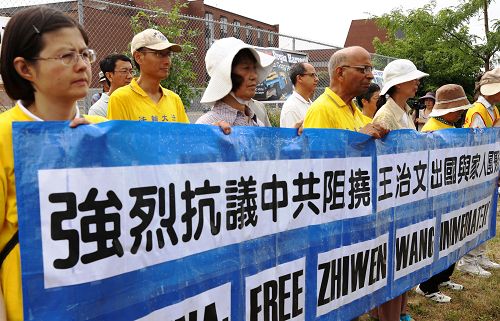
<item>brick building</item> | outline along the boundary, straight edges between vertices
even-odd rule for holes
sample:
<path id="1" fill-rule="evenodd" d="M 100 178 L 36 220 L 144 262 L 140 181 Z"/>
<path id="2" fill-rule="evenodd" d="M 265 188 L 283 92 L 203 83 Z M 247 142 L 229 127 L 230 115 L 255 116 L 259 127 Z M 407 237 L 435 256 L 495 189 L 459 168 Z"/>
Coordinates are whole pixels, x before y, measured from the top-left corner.
<path id="1" fill-rule="evenodd" d="M 115 0 L 101 1 L 83 0 L 80 8 L 77 1 L 46 0 L 47 5 L 63 11 L 82 22 L 89 36 L 90 46 L 97 51 L 97 62 L 112 52 L 125 53 L 129 52 L 129 44 L 133 36 L 130 19 L 144 8 L 148 8 L 149 0 Z M 206 73 L 204 63 L 204 57 L 207 49 L 215 39 L 231 36 L 237 37 L 250 44 L 266 47 L 279 47 L 279 25 L 272 25 L 211 6 L 205 4 L 203 0 L 197 0 L 191 1 L 183 0 L 188 5 L 180 11 L 187 16 L 189 29 L 199 30 L 199 34 L 194 40 L 196 48 L 196 58 L 195 71 L 199 76 L 200 83 L 206 81 Z M 0 16 L 8 17 L 22 8 L 4 5 L 0 7 Z M 99 67 L 97 63 L 92 66 L 93 78 L 91 87 L 98 87 L 98 77 Z M 166 11 L 171 9 L 173 0 L 168 1 L 157 1 L 154 5 Z M 156 13 L 145 10 L 153 18 Z M 182 39 L 168 39 L 172 41 L 181 42 Z M 159 23 L 166 22 L 158 18 Z M 11 4 L 15 4 L 15 0 L 11 0 Z"/>
<path id="2" fill-rule="evenodd" d="M 377 25 L 374 19 L 362 19 L 358 20 L 352 20 L 346 39 L 344 47 L 355 46 L 360 46 L 364 48 L 371 53 L 375 53 L 375 49 L 373 45 L 373 40 L 377 37 L 383 42 L 387 40 L 387 31 Z"/>

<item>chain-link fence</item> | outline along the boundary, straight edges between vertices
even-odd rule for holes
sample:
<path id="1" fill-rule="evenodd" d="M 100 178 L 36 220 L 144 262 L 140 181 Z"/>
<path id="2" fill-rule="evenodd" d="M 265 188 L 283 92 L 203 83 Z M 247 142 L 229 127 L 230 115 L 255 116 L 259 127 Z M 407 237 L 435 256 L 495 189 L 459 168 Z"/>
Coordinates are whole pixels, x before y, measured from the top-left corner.
<path id="1" fill-rule="evenodd" d="M 259 47 L 277 47 L 283 49 L 307 54 L 308 60 L 315 68 L 319 77 L 319 81 L 315 97 L 321 94 L 329 83 L 327 66 L 330 56 L 341 47 L 277 33 L 237 21 L 229 22 L 227 18 L 218 20 L 214 20 L 194 16 L 180 15 L 178 23 L 182 26 L 181 36 L 169 40 L 179 43 L 190 42 L 193 47 L 192 53 L 189 57 L 191 66 L 196 77 L 190 85 L 194 93 L 189 100 L 184 102 L 192 121 L 208 109 L 198 102 L 209 78 L 205 69 L 204 59 L 206 51 L 215 39 L 233 36 L 241 39 L 245 42 Z M 76 19 L 83 25 L 89 36 L 90 46 L 97 51 L 97 62 L 112 53 L 129 53 L 129 44 L 134 34 L 133 24 L 136 28 L 139 20 L 144 17 L 158 26 L 167 26 L 173 22 L 167 12 L 141 8 L 121 3 L 97 0 L 78 0 L 74 1 L 48 0 L 46 5 L 62 10 Z M 0 6 L 0 17 L 10 17 L 16 12 L 30 5 L 38 5 L 44 0 L 2 0 Z M 78 102 L 80 107 L 84 113 L 92 105 L 92 96 L 102 91 L 98 83 L 99 64 L 95 63 L 92 67 L 93 76 L 90 91 L 86 98 Z M 376 69 L 382 70 L 393 58 L 374 55 L 373 59 Z M 7 108 L 13 104 L 3 93 L 4 98 L 0 100 L 1 108 Z M 279 107 L 280 103 L 276 102 L 267 106 Z M 176 71 L 173 65 L 171 73 Z"/>

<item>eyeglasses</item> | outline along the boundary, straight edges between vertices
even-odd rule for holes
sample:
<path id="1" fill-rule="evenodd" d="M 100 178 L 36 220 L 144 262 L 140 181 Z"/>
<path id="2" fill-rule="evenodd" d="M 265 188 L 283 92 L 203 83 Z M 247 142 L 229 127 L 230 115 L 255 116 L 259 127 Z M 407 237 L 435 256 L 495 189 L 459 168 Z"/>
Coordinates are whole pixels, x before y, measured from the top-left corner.
<path id="1" fill-rule="evenodd" d="M 157 51 L 151 50 L 139 50 L 140 52 L 145 53 L 153 53 L 158 58 L 162 58 L 171 57 L 172 53 L 170 50 Z"/>
<path id="2" fill-rule="evenodd" d="M 312 76 L 314 78 L 318 78 L 318 77 L 317 73 L 304 73 L 300 75 Z"/>
<path id="3" fill-rule="evenodd" d="M 371 73 L 373 70 L 373 66 L 355 66 L 345 65 L 340 67 L 345 68 L 353 68 L 357 70 L 361 73 L 366 74 Z"/>
<path id="4" fill-rule="evenodd" d="M 80 54 L 74 51 L 65 53 L 55 57 L 39 57 L 31 58 L 31 60 L 60 60 L 63 64 L 68 66 L 77 64 L 79 58 L 81 58 L 85 63 L 90 64 L 96 61 L 96 52 L 92 49 L 84 49 Z"/>
<path id="5" fill-rule="evenodd" d="M 134 75 L 135 73 L 133 69 L 121 69 L 119 70 L 114 70 L 113 72 L 124 74 L 128 75 L 129 74 Z"/>

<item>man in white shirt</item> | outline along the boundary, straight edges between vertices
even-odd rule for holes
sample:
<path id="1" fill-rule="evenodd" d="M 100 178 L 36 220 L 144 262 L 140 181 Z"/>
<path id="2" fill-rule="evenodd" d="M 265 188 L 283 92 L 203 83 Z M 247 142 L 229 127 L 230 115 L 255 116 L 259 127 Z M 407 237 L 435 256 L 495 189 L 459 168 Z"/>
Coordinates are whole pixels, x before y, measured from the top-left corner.
<path id="1" fill-rule="evenodd" d="M 105 57 L 100 63 L 100 68 L 105 78 L 105 80 L 109 87 L 109 92 L 103 92 L 99 100 L 90 107 L 88 114 L 91 115 L 97 115 L 105 117 L 107 116 L 107 112 L 109 97 L 115 90 L 126 85 L 130 84 L 133 77 L 133 68 L 130 58 L 122 54 L 112 54 Z"/>
<path id="2" fill-rule="evenodd" d="M 296 124 L 303 121 L 308 108 L 312 102 L 311 100 L 319 80 L 314 67 L 310 63 L 301 62 L 301 63 L 294 64 L 290 70 L 290 78 L 294 87 L 294 91 L 283 105 L 280 116 L 280 127 L 285 127 L 292 128 L 296 127 Z"/>

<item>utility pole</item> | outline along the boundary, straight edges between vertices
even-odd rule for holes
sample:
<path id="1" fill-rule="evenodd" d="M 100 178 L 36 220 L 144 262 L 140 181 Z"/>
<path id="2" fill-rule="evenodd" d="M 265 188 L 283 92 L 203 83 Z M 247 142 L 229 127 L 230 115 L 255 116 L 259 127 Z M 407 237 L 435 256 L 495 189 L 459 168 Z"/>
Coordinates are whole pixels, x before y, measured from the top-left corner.
<path id="1" fill-rule="evenodd" d="M 489 27 L 488 14 L 488 0 L 484 0 L 483 5 L 484 20 L 484 24 L 485 32 L 486 42 L 488 42 Z M 485 60 L 485 71 L 489 71 L 490 69 L 490 61 L 491 57 L 487 57 L 489 58 Z"/>

